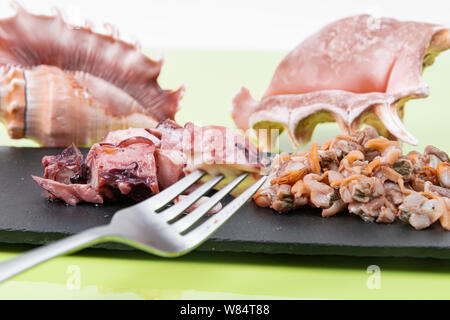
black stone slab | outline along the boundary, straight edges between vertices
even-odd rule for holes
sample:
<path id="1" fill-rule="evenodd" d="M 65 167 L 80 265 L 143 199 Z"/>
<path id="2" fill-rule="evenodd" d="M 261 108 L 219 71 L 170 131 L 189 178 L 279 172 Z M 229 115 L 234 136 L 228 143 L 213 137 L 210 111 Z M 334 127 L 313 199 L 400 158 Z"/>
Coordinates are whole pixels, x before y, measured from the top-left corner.
<path id="1" fill-rule="evenodd" d="M 348 213 L 342 213 L 331 218 L 322 218 L 319 211 L 308 207 L 303 208 L 288 214 L 277 214 L 271 210 L 260 208 L 249 202 L 222 227 L 212 238 L 197 250 L 244 252 L 303 254 L 318 254 L 368 256 L 396 256 L 450 258 L 450 232 L 446 232 L 437 224 L 426 230 L 416 231 L 409 226 L 400 222 L 389 225 L 366 223 L 359 218 Z M 45 199 L 43 190 L 31 179 L 30 174 L 42 176 L 43 170 L 41 159 L 44 155 L 60 153 L 59 149 L 41 148 L 16 148 L 0 147 L 0 243 L 15 243 L 42 244 L 93 227 L 108 223 L 115 212 L 124 206 L 113 204 L 98 206 L 87 204 L 81 204 L 75 207 L 68 206 L 60 202 L 50 202 Z M 131 249 L 123 245 L 108 243 L 101 246 L 111 249 Z"/>

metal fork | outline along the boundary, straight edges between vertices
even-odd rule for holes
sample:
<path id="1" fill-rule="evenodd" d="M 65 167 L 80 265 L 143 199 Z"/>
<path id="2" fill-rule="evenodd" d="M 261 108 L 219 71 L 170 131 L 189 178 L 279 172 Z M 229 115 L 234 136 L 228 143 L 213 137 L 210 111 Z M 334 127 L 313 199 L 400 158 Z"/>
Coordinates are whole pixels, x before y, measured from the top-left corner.
<path id="1" fill-rule="evenodd" d="M 241 175 L 217 192 L 207 201 L 190 213 L 184 216 L 182 214 L 202 196 L 220 182 L 225 177 L 221 176 L 214 176 L 181 201 L 165 209 L 170 202 L 204 176 L 205 172 L 197 170 L 163 191 L 152 197 L 135 205 L 116 212 L 110 224 L 86 230 L 80 233 L 30 251 L 20 256 L 7 261 L 0 264 L 0 283 L 30 268 L 54 257 L 74 252 L 95 244 L 112 241 L 122 243 L 150 253 L 165 257 L 177 257 L 185 254 L 193 250 L 205 241 L 237 211 L 259 188 L 268 177 L 264 176 L 221 210 L 204 221 L 202 218 L 222 199 L 246 178 L 248 174 Z"/>

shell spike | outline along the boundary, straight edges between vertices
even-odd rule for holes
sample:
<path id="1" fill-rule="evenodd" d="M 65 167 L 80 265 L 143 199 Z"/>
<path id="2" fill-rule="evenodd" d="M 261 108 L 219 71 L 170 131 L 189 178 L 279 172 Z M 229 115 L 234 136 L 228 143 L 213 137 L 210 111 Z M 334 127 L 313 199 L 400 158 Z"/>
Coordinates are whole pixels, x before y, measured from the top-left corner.
<path id="1" fill-rule="evenodd" d="M 172 97 L 173 101 L 179 101 L 183 98 L 186 88 L 185 84 L 182 84 L 176 91 L 172 92 L 170 92 L 170 94 Z M 165 117 L 173 120 L 175 119 L 175 115 L 179 109 L 180 107 L 181 106 L 177 103 L 172 104 L 172 108 L 167 110 L 166 115 Z"/>
<path id="2" fill-rule="evenodd" d="M 133 42 L 134 47 L 138 50 L 142 50 L 142 46 L 140 42 L 140 41 L 137 40 Z"/>
<path id="3" fill-rule="evenodd" d="M 61 21 L 59 22 L 65 23 L 66 19 L 66 15 L 65 15 L 64 11 L 57 7 L 52 7 L 51 10 L 52 14 L 59 20 Z"/>
<path id="4" fill-rule="evenodd" d="M 154 51 L 154 52 L 152 56 L 151 55 L 152 60 L 156 61 L 157 63 L 161 63 L 161 65 L 164 61 L 164 54 L 162 50 L 158 50 Z M 139 45 L 140 47 L 140 44 Z"/>
<path id="5" fill-rule="evenodd" d="M 234 95 L 232 99 L 231 115 L 235 122 L 238 128 L 245 130 L 249 129 L 248 120 L 253 113 L 255 112 L 258 107 L 259 103 L 252 97 L 248 89 L 242 86 L 239 91 L 239 92 Z"/>
<path id="6" fill-rule="evenodd" d="M 95 29 L 95 25 L 91 20 L 87 19 L 85 19 L 84 23 L 84 27 L 90 31 L 93 31 Z"/>
<path id="7" fill-rule="evenodd" d="M 120 35 L 119 31 L 113 24 L 109 23 L 104 23 L 103 26 L 105 29 L 108 35 L 115 39 L 119 39 Z"/>
<path id="8" fill-rule="evenodd" d="M 396 104 L 391 105 L 387 104 L 382 104 L 375 106 L 375 113 L 380 119 L 386 128 L 389 132 L 391 134 L 396 137 L 396 138 L 412 145 L 417 145 L 418 141 L 412 134 L 408 132 L 405 126 L 398 115 L 396 109 Z"/>
<path id="9" fill-rule="evenodd" d="M 136 49 L 137 50 L 142 50 L 142 47 L 141 43 L 138 38 L 133 35 L 128 34 L 124 34 L 126 35 L 121 36 L 126 38 L 127 42 L 134 46 Z M 156 57 L 152 57 L 153 60 L 158 60 L 154 58 Z"/>
<path id="10" fill-rule="evenodd" d="M 349 135 L 352 131 L 352 127 L 351 125 L 349 126 L 347 122 L 339 115 L 338 114 L 332 113 L 332 116 L 334 120 L 338 125 L 341 131 L 345 134 Z"/>
<path id="11" fill-rule="evenodd" d="M 16 13 L 17 14 L 21 12 L 26 12 L 26 9 L 25 11 L 24 6 L 21 1 L 15 0 L 13 1 L 11 1 L 10 6 Z"/>
<path id="12" fill-rule="evenodd" d="M 430 47 L 430 51 L 433 51 L 439 53 L 450 48 L 450 30 L 450 26 L 448 26 L 449 29 L 445 29 L 441 30 L 434 35 L 431 42 Z"/>

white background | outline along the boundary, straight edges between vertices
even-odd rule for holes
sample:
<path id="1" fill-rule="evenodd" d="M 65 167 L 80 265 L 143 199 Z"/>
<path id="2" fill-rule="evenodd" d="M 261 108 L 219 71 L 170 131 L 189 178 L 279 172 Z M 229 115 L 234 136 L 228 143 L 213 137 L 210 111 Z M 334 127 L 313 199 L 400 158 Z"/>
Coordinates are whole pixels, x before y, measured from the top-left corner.
<path id="1" fill-rule="evenodd" d="M 338 1 L 326 0 L 293 1 L 283 0 L 188 0 L 184 1 L 166 0 L 24 0 L 19 2 L 34 13 L 49 14 L 53 6 L 61 8 L 67 20 L 72 23 L 83 24 L 85 20 L 90 20 L 97 27 L 96 31 L 102 31 L 103 23 L 110 23 L 116 26 L 125 40 L 138 40 L 144 48 L 173 49 L 215 49 L 246 50 L 289 50 L 307 36 L 327 23 L 345 16 L 361 13 L 369 13 L 375 16 L 389 16 L 404 20 L 426 21 L 435 23 L 450 24 L 450 0 L 362 0 L 358 1 L 342 0 Z M 12 15 L 9 0 L 0 0 L 0 16 Z"/>

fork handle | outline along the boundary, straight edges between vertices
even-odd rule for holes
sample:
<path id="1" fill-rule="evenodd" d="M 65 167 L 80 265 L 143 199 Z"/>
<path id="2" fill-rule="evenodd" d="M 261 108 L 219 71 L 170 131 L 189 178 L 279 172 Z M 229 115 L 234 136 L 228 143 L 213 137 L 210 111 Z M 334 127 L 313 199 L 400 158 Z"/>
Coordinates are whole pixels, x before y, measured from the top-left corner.
<path id="1" fill-rule="evenodd" d="M 65 254 L 77 251 L 100 242 L 104 242 L 109 234 L 109 226 L 102 226 L 90 229 L 44 246 L 37 248 L 4 262 L 0 263 L 0 283 L 20 273 L 52 258 Z"/>

